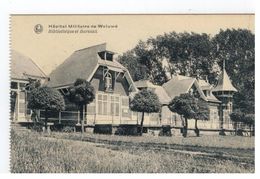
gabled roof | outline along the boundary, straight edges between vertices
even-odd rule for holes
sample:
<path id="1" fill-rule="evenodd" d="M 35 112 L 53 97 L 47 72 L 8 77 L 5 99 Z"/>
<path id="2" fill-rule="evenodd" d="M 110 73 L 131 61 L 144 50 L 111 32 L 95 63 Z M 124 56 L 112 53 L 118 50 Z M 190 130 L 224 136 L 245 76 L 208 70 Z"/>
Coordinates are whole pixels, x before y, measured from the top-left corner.
<path id="1" fill-rule="evenodd" d="M 160 103 L 163 104 L 170 104 L 168 103 L 172 100 L 171 99 L 165 90 L 162 86 L 155 85 L 155 89 L 154 92 L 158 95 Z"/>
<path id="2" fill-rule="evenodd" d="M 201 79 L 199 79 L 197 80 L 202 90 L 210 90 L 214 87 L 206 81 Z"/>
<path id="3" fill-rule="evenodd" d="M 33 78 L 47 78 L 46 74 L 40 69 L 36 63 L 32 61 L 33 60 L 28 57 L 27 57 L 20 53 L 14 50 L 12 50 L 11 53 L 11 78 L 13 79 L 28 80 L 28 77 Z"/>
<path id="4" fill-rule="evenodd" d="M 207 101 L 209 100 L 204 94 L 196 78 L 189 77 L 180 75 L 176 75 L 170 80 L 164 84 L 163 85 L 162 87 L 164 88 L 170 98 L 173 99 L 173 98 L 182 94 L 188 93 L 191 87 L 192 87 L 194 84 L 197 89 L 202 99 L 206 100 Z M 216 101 L 217 102 L 218 102 L 217 98 Z"/>
<path id="5" fill-rule="evenodd" d="M 148 80 L 138 80 L 140 81 L 135 81 L 135 84 L 137 88 L 153 88 L 156 86 Z"/>
<path id="6" fill-rule="evenodd" d="M 74 83 L 74 81 L 78 78 L 83 78 L 89 80 L 90 80 L 92 76 L 96 69 L 100 66 L 105 66 L 110 69 L 120 71 L 120 72 L 127 71 L 127 69 L 120 64 L 120 63 L 115 60 L 111 61 L 105 60 L 103 60 L 99 57 L 98 52 L 106 51 L 106 43 L 105 43 L 93 46 L 79 50 L 76 51 L 54 70 L 51 72 L 50 77 L 50 81 L 48 82 L 48 86 L 55 87 L 68 86 Z"/>
<path id="7" fill-rule="evenodd" d="M 171 100 L 171 99 L 165 90 L 162 86 L 155 85 L 149 81 L 147 80 L 139 80 L 141 81 L 136 81 L 135 84 L 137 88 L 147 88 L 151 90 L 156 94 L 157 94 L 158 97 L 161 104 L 168 104 Z"/>
<path id="8" fill-rule="evenodd" d="M 230 91 L 237 92 L 237 89 L 233 86 L 229 77 L 225 69 L 224 68 L 221 74 L 220 74 L 217 86 L 212 90 L 213 92 L 222 91 Z"/>
<path id="9" fill-rule="evenodd" d="M 188 77 L 180 75 L 176 75 L 170 80 L 164 84 L 163 83 L 163 88 L 165 89 L 167 93 L 170 97 L 172 100 L 175 97 L 181 95 L 179 94 L 183 94 L 187 93 L 192 86 L 193 84 L 196 80 L 195 78 Z"/>

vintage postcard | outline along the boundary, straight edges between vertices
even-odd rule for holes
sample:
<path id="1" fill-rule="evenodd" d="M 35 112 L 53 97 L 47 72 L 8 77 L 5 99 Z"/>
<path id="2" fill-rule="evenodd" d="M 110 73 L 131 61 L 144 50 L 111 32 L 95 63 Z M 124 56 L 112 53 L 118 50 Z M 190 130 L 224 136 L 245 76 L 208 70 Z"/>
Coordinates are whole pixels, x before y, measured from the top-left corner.
<path id="1" fill-rule="evenodd" d="M 255 173 L 255 23 L 255 14 L 151 14 L 55 15 L 25 15 L 13 14 L 10 18 L 11 43 L 10 74 L 10 124 L 11 128 L 10 147 L 10 172 L 15 173 Z"/>

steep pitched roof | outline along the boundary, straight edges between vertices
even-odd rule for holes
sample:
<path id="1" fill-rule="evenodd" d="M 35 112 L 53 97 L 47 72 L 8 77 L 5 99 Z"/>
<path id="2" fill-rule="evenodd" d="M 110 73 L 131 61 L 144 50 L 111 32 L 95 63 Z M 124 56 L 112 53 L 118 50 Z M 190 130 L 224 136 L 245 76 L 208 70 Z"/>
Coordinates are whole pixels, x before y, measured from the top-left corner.
<path id="1" fill-rule="evenodd" d="M 180 75 L 176 75 L 170 80 L 164 84 L 163 85 L 162 87 L 164 88 L 170 98 L 173 99 L 173 98 L 182 94 L 188 93 L 190 88 L 194 85 L 195 85 L 202 99 L 208 101 L 207 97 L 206 97 L 201 89 L 201 88 L 196 78 L 189 77 Z"/>
<path id="2" fill-rule="evenodd" d="M 33 60 L 28 57 L 27 57 L 20 53 L 14 50 L 12 50 L 11 53 L 11 78 L 13 79 L 17 79 L 26 80 L 29 78 L 27 77 L 43 78 L 47 78 L 46 74 L 40 69 L 36 63 L 32 61 Z"/>
<path id="3" fill-rule="evenodd" d="M 212 93 L 213 86 L 206 81 L 201 79 L 200 79 L 198 80 L 197 80 L 199 84 L 201 89 L 204 90 L 205 90 L 209 91 L 209 95 L 206 96 L 206 98 L 208 101 L 215 102 L 220 102 Z"/>
<path id="4" fill-rule="evenodd" d="M 181 94 L 187 93 L 188 91 L 191 87 L 195 81 L 196 80 L 195 78 L 187 77 L 179 75 L 176 75 L 170 80 L 164 84 L 163 83 L 163 87 L 166 91 L 169 96 L 173 99 L 175 97 L 180 95 Z"/>
<path id="5" fill-rule="evenodd" d="M 201 79 L 199 79 L 197 80 L 202 90 L 210 90 L 214 87 L 206 81 Z"/>
<path id="6" fill-rule="evenodd" d="M 105 43 L 93 46 L 79 50 L 76 51 L 54 70 L 51 72 L 50 77 L 50 81 L 48 82 L 48 86 L 54 87 L 67 86 L 71 85 L 76 80 L 74 79 L 81 78 L 87 79 L 89 80 L 99 65 L 100 66 L 105 66 L 113 70 L 123 71 L 127 71 L 125 67 L 123 67 L 120 63 L 115 60 L 111 61 L 106 60 L 102 60 L 99 56 L 97 52 L 106 51 L 106 43 Z"/>
<path id="7" fill-rule="evenodd" d="M 237 89 L 233 86 L 229 77 L 225 69 L 224 68 L 221 74 L 220 74 L 217 86 L 212 90 L 213 92 L 222 91 L 230 91 L 237 92 Z"/>
<path id="8" fill-rule="evenodd" d="M 135 86 L 138 88 L 147 88 L 151 90 L 156 94 L 157 94 L 158 97 L 161 104 L 167 104 L 169 103 L 171 99 L 165 90 L 162 86 L 155 85 L 149 81 L 147 80 L 140 80 L 135 82 Z"/>
<path id="9" fill-rule="evenodd" d="M 168 103 L 172 100 L 171 99 L 163 87 L 161 86 L 156 85 L 155 88 L 154 92 L 156 93 L 159 98 L 160 103 L 163 104 L 170 104 Z"/>
<path id="10" fill-rule="evenodd" d="M 137 88 L 153 88 L 156 86 L 148 80 L 138 80 L 140 81 L 135 81 L 135 84 Z"/>
<path id="11" fill-rule="evenodd" d="M 48 86 L 54 87 L 61 86 L 70 85 L 78 78 L 88 78 L 96 68 L 98 61 L 98 56 L 97 54 L 98 52 L 106 50 L 106 44 L 101 44 L 94 46 L 90 47 L 79 50 L 76 51 L 54 70 L 50 73 L 50 81 L 48 82 Z"/>

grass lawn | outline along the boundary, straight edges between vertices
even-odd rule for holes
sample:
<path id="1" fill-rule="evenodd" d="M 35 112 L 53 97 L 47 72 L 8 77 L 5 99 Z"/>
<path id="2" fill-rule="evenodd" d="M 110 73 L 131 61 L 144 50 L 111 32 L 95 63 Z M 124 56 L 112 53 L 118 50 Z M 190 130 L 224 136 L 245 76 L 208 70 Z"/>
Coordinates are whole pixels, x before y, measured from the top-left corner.
<path id="1" fill-rule="evenodd" d="M 213 136 L 191 137 L 185 138 L 173 136 L 174 137 L 151 137 L 153 136 L 134 137 L 85 134 L 81 141 L 81 135 L 76 133 L 69 134 L 61 133 L 53 133 L 49 136 L 33 132 L 17 132 L 12 131 L 11 138 L 11 172 L 16 173 L 32 173 L 30 172 L 45 173 L 61 173 L 65 172 L 74 173 L 141 173 L 190 173 L 195 172 L 220 173 L 251 173 L 255 171 L 254 166 L 254 137 L 218 136 Z"/>

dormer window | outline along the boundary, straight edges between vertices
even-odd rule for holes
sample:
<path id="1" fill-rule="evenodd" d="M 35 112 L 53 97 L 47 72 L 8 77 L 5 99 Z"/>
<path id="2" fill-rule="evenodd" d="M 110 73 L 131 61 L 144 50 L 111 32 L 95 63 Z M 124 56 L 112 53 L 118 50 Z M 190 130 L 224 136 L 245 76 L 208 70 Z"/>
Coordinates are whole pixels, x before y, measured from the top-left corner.
<path id="1" fill-rule="evenodd" d="M 112 84 L 112 75 L 109 73 L 107 73 L 105 77 L 105 91 L 108 92 L 112 92 L 113 91 Z"/>
<path id="2" fill-rule="evenodd" d="M 103 52 L 98 52 L 99 57 L 104 60 L 113 61 L 113 57 L 114 53 L 109 51 L 101 51 Z"/>

